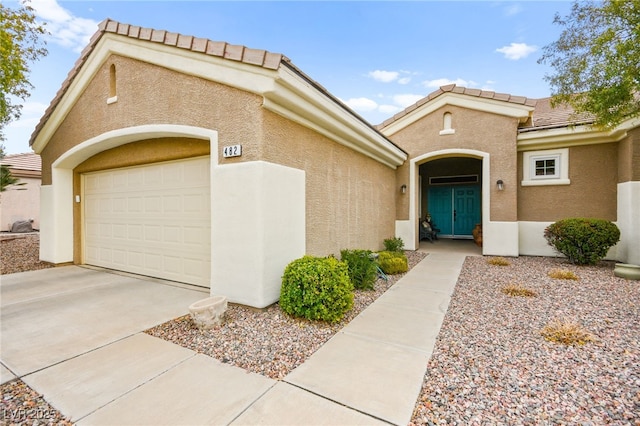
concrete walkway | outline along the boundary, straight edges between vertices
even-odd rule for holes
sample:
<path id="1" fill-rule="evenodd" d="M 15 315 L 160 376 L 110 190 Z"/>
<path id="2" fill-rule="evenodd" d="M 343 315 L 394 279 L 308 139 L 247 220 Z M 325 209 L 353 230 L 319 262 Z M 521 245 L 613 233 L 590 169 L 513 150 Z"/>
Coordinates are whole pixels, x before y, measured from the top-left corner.
<path id="1" fill-rule="evenodd" d="M 186 425 L 215 424 L 251 425 L 256 424 L 284 425 L 387 424 L 405 425 L 410 421 L 432 350 L 465 256 L 474 253 L 438 251 L 448 244 L 436 244 L 420 248 L 431 253 L 391 288 L 282 381 L 276 381 L 220 362 L 214 359 L 140 332 L 133 332 L 72 355 L 59 353 L 47 362 L 31 355 L 23 367 L 16 356 L 27 354 L 28 350 L 17 350 L 5 337 L 5 284 L 3 276 L 3 335 L 2 362 L 55 407 L 79 425 L 147 424 Z M 194 298 L 190 290 L 171 288 L 171 297 Z M 12 374 L 2 366 L 3 382 Z M 17 308 L 21 301 L 9 298 L 11 307 Z M 8 345 L 11 363 L 5 358 Z"/>

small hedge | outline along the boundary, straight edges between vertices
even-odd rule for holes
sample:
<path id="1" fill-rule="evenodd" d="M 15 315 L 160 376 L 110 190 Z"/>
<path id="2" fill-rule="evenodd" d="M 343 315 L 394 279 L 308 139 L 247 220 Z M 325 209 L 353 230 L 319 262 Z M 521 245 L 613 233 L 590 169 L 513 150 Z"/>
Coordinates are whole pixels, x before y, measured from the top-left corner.
<path id="1" fill-rule="evenodd" d="M 349 278 L 347 264 L 332 257 L 324 258 L 305 256 L 290 263 L 285 269 L 282 281 L 280 301 L 280 307 L 287 314 L 312 320 L 318 320 L 330 322 L 338 322 L 353 306 L 353 286 Z"/>
<path id="2" fill-rule="evenodd" d="M 404 244 L 403 240 L 399 237 L 394 237 L 387 239 L 383 240 L 384 248 L 385 246 L 385 251 L 394 252 L 402 252 L 404 248 Z"/>
<path id="3" fill-rule="evenodd" d="M 620 240 L 620 232 L 617 226 L 609 221 L 600 219 L 580 218 L 569 218 L 553 223 L 544 230 L 544 236 L 548 243 L 558 252 L 566 256 L 570 262 L 580 265 L 593 265 L 605 257 L 609 249 Z"/>
<path id="4" fill-rule="evenodd" d="M 375 282 L 377 278 L 377 266 L 375 262 L 371 257 L 372 253 L 370 250 L 341 250 L 341 260 L 347 263 L 349 277 L 355 289 L 365 289 L 369 290 L 374 289 Z"/>
<path id="5" fill-rule="evenodd" d="M 403 252 L 383 251 L 379 253 L 378 262 L 382 270 L 385 274 L 392 275 L 407 272 L 408 270 L 408 261 L 406 256 Z"/>

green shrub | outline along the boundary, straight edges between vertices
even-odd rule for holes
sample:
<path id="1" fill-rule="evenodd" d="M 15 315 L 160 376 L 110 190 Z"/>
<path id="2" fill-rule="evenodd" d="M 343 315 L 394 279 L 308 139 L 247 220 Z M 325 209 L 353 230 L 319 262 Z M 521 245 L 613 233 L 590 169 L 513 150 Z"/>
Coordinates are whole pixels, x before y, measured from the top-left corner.
<path id="1" fill-rule="evenodd" d="M 402 273 L 407 272 L 408 268 L 408 261 L 406 255 L 402 252 L 383 251 L 379 253 L 378 262 L 380 266 L 384 273 L 390 275 Z"/>
<path id="2" fill-rule="evenodd" d="M 402 239 L 399 237 L 395 237 L 393 238 L 386 239 L 383 241 L 385 248 L 385 250 L 391 252 L 402 252 L 404 248 L 404 244 Z"/>
<path id="3" fill-rule="evenodd" d="M 606 256 L 609 249 L 619 241 L 620 232 L 617 226 L 609 221 L 600 219 L 578 218 L 570 218 L 555 222 L 545 229 L 544 236 L 548 243 L 557 251 L 567 257 L 570 262 L 580 265 L 595 264 Z"/>
<path id="4" fill-rule="evenodd" d="M 349 278 L 347 264 L 332 257 L 324 258 L 305 256 L 291 262 L 285 269 L 282 281 L 280 301 L 280 307 L 287 314 L 312 320 L 319 320 L 331 322 L 338 322 L 353 306 L 353 286 Z"/>
<path id="5" fill-rule="evenodd" d="M 347 263 L 349 277 L 355 289 L 373 289 L 377 276 L 377 266 L 375 262 L 371 257 L 372 252 L 369 250 L 341 250 L 341 260 Z"/>

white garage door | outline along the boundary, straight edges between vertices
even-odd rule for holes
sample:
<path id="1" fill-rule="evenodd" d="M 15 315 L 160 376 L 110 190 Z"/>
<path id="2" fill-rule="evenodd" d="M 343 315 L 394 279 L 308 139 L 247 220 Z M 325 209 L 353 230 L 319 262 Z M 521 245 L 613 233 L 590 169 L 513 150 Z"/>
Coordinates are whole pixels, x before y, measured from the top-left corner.
<path id="1" fill-rule="evenodd" d="M 210 255 L 211 249 L 210 234 L 210 157 L 176 161 L 83 174 L 84 204 L 84 263 L 139 274 L 203 286 L 210 287 Z"/>

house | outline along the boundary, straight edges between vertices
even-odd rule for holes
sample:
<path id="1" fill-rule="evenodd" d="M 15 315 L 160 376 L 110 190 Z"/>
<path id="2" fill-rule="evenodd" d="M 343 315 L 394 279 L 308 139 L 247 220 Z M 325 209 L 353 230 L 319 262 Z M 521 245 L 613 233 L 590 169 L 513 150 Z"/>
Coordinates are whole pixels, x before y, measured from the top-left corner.
<path id="1" fill-rule="evenodd" d="M 306 254 L 325 256 L 346 248 L 381 249 L 383 239 L 400 235 L 408 249 L 418 248 L 418 220 L 429 212 L 446 237 L 467 238 L 477 222 L 483 225 L 485 255 L 553 254 L 541 236 L 545 225 L 567 216 L 596 216 L 616 221 L 624 234 L 612 257 L 640 264 L 638 204 L 640 197 L 640 140 L 637 120 L 625 123 L 613 131 L 601 132 L 581 123 L 572 123 L 568 112 L 551 110 L 549 102 L 450 86 L 444 87 L 377 127 L 366 122 L 280 54 L 104 20 L 37 126 L 30 143 L 43 160 L 42 196 L 41 259 L 54 263 L 88 264 L 209 287 L 212 294 L 225 294 L 230 301 L 262 308 L 278 300 L 282 270 L 292 260 Z"/>
<path id="2" fill-rule="evenodd" d="M 33 229 L 39 229 L 40 207 L 41 163 L 40 155 L 32 153 L 24 153 L 22 154 L 13 154 L 5 156 L 0 162 L 3 165 L 7 167 L 13 176 L 19 179 L 17 186 L 11 186 L 0 194 L 0 231 L 10 231 L 13 223 L 20 221 L 33 220 L 32 225 Z"/>

